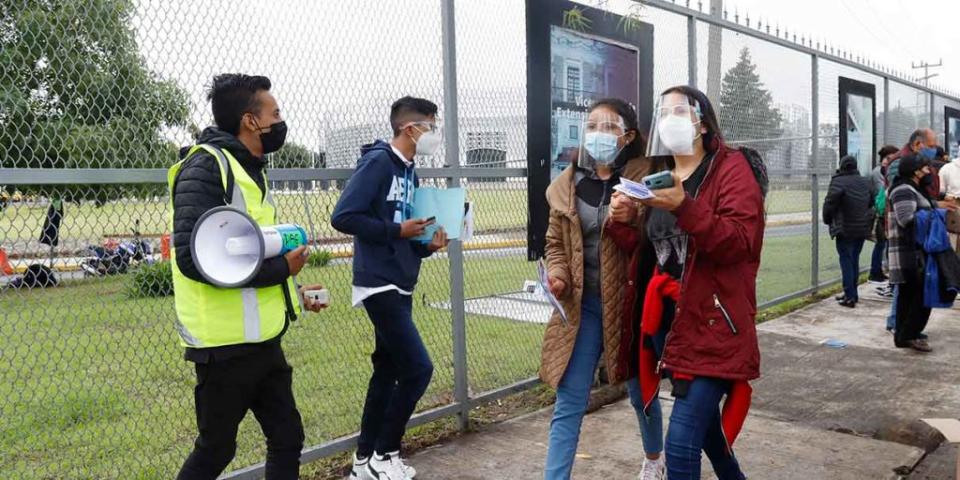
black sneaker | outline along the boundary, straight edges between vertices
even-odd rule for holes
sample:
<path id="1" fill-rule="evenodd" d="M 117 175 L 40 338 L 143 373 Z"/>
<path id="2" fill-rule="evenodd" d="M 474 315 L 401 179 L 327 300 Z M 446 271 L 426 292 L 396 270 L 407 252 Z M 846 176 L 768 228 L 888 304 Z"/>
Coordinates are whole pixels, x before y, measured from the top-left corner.
<path id="1" fill-rule="evenodd" d="M 907 343 L 909 347 L 916 351 L 923 353 L 928 353 L 932 352 L 932 348 L 929 345 L 926 340 L 917 338 L 919 339 L 908 341 Z"/>
<path id="2" fill-rule="evenodd" d="M 855 308 L 855 307 L 857 303 L 855 300 L 849 299 L 845 299 L 841 301 L 840 300 L 839 305 L 848 308 Z"/>

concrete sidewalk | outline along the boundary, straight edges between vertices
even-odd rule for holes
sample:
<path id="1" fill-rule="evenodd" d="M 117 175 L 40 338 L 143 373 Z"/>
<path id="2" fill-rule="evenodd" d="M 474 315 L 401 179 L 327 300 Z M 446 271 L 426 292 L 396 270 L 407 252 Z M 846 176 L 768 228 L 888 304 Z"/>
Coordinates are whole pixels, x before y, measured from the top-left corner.
<path id="1" fill-rule="evenodd" d="M 830 299 L 759 326 L 764 376 L 754 383 L 754 407 L 735 448 L 745 472 L 751 479 L 800 480 L 914 479 L 952 479 L 956 449 L 944 446 L 926 458 L 924 449 L 935 450 L 941 438 L 917 420 L 930 417 L 957 417 L 960 412 L 960 348 L 960 310 L 936 310 L 927 329 L 934 352 L 927 355 L 893 348 L 893 339 L 882 327 L 891 302 L 874 294 L 872 287 L 864 285 L 857 309 L 844 309 Z M 551 408 L 473 433 L 419 453 L 411 458 L 422 479 L 541 479 Z M 643 456 L 636 419 L 628 401 L 621 401 L 586 417 L 573 478 L 594 479 L 635 479 Z M 830 338 L 848 343 L 846 348 L 830 348 L 819 343 Z M 705 457 L 702 478 L 715 478 Z M 668 416 L 672 402 L 665 392 L 662 400 Z M 912 476 L 902 477 L 896 473 L 914 471 Z"/>

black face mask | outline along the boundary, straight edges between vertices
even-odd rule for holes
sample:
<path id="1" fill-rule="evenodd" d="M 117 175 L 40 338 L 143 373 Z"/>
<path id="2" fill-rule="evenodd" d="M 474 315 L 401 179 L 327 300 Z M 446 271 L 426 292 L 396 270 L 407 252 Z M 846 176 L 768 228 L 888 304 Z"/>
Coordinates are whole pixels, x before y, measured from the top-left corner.
<path id="1" fill-rule="evenodd" d="M 928 174 L 921 179 L 919 184 L 920 186 L 925 188 L 931 186 L 933 183 L 934 179 L 932 174 Z"/>
<path id="2" fill-rule="evenodd" d="M 264 154 L 274 153 L 284 145 L 287 132 L 287 127 L 285 121 L 281 121 L 271 125 L 269 131 L 264 133 L 260 133 L 260 137 L 262 144 Z"/>

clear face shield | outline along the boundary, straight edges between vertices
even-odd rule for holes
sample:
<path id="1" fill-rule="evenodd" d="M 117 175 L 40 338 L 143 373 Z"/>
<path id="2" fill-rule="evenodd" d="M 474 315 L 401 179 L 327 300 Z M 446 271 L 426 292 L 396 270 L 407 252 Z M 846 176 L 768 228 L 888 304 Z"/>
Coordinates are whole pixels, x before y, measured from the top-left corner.
<path id="1" fill-rule="evenodd" d="M 658 156 L 690 155 L 694 153 L 694 142 L 700 135 L 700 125 L 702 116 L 699 104 L 691 105 L 691 101 L 686 95 L 679 93 L 669 93 L 659 99 L 652 119 L 647 152 L 647 157 Z"/>
<path id="2" fill-rule="evenodd" d="M 624 138 L 627 132 L 624 122 L 620 116 L 602 109 L 595 109 L 584 121 L 581 126 L 581 139 L 578 157 L 578 166 L 586 170 L 595 171 L 597 167 L 604 167 L 613 168 L 623 149 L 626 145 Z"/>

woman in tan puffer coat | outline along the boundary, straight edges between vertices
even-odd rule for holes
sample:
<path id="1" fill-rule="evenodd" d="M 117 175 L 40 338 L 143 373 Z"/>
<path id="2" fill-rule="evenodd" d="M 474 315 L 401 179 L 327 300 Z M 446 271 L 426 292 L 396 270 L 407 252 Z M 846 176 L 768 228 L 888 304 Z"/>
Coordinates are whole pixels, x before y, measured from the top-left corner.
<path id="1" fill-rule="evenodd" d="M 566 479 L 570 477 L 581 425 L 587 406 L 596 368 L 602 356 L 610 383 L 621 382 L 631 377 L 631 343 L 636 341 L 633 323 L 634 279 L 629 278 L 632 253 L 623 251 L 604 231 L 614 187 L 621 177 L 640 182 L 650 169 L 650 161 L 643 157 L 643 143 L 637 130 L 637 115 L 632 106 L 618 99 L 604 99 L 596 102 L 591 108 L 583 130 L 583 139 L 577 161 L 552 182 L 546 193 L 550 211 L 545 254 L 551 290 L 563 306 L 569 322 L 564 324 L 556 311 L 546 328 L 540 373 L 542 379 L 557 390 L 557 400 L 551 424 L 545 474 L 545 479 Z M 642 231 L 642 207 L 632 207 L 635 202 L 621 202 L 631 209 L 625 214 L 618 206 L 617 219 L 629 224 Z"/>

